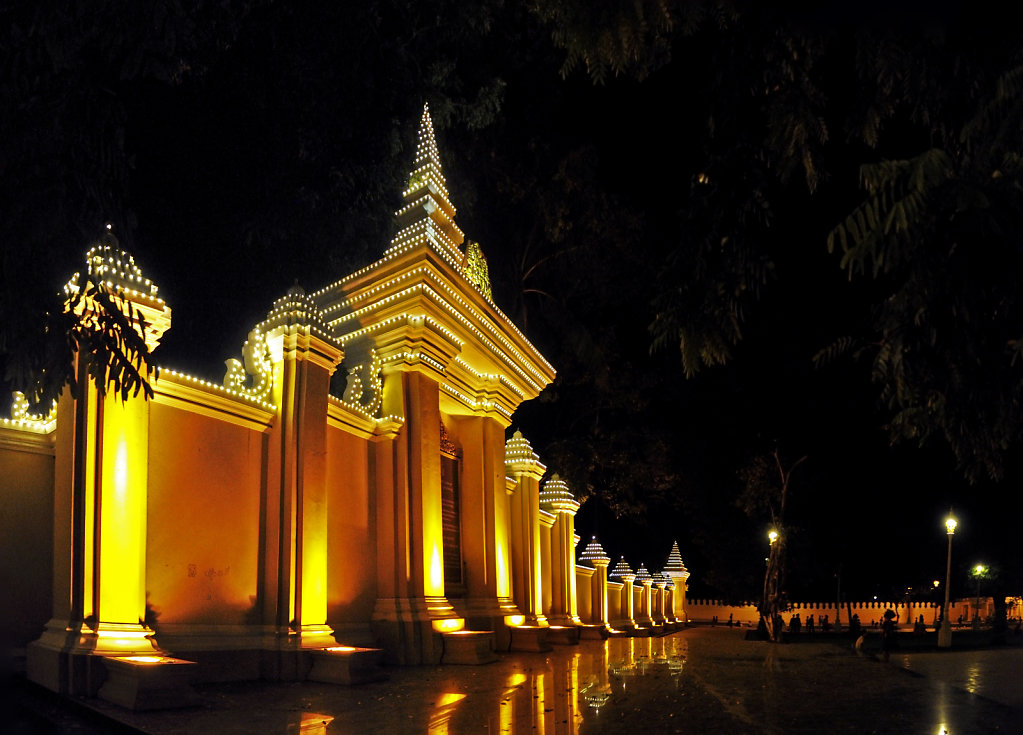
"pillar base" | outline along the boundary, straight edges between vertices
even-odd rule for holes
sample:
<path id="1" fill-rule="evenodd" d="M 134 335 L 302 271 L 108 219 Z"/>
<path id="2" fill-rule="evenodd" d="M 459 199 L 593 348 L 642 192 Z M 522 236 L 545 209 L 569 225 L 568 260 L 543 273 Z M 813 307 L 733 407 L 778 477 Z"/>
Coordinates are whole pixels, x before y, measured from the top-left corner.
<path id="1" fill-rule="evenodd" d="M 94 629 L 84 624 L 51 619 L 39 639 L 28 644 L 26 648 L 26 673 L 29 680 L 50 690 L 65 695 L 95 697 L 106 677 L 106 671 L 101 664 L 103 656 L 127 656 L 134 655 L 163 656 L 152 640 L 152 632 L 137 624 L 100 624 Z"/>
<path id="2" fill-rule="evenodd" d="M 497 661 L 497 657 L 494 647 L 494 633 L 490 631 L 468 631 L 464 630 L 441 634 L 443 642 L 443 655 L 441 660 L 442 664 L 485 664 Z"/>
<path id="3" fill-rule="evenodd" d="M 352 685 L 385 680 L 389 676 L 379 667 L 383 652 L 379 649 L 344 646 L 334 646 L 326 649 L 306 651 L 306 655 L 311 659 L 311 667 L 306 679 L 313 681 L 346 685 Z"/>
<path id="4" fill-rule="evenodd" d="M 447 630 L 458 630 L 464 627 L 464 621 L 456 616 L 454 610 L 444 597 L 422 598 L 378 598 L 374 611 L 371 626 L 375 639 L 379 641 L 384 652 L 385 663 L 403 665 L 440 664 L 444 649 L 441 633 Z"/>
<path id="5" fill-rule="evenodd" d="M 333 647 L 338 645 L 332 628 L 325 624 L 318 624 L 316 625 L 302 625 L 299 631 L 299 644 L 302 649 L 320 649 Z"/>
<path id="6" fill-rule="evenodd" d="M 190 685 L 198 667 L 196 663 L 159 655 L 140 655 L 136 656 L 99 656 L 106 671 L 106 680 L 97 694 L 100 698 L 131 710 L 148 710 L 190 707 L 200 705 L 202 701 Z"/>
<path id="7" fill-rule="evenodd" d="M 510 598 L 470 598 L 452 601 L 456 614 L 465 619 L 465 628 L 474 631 L 493 631 L 495 641 L 495 650 L 503 651 L 508 650 L 511 644 L 510 628 L 517 621 L 523 621 L 524 617 Z"/>
<path id="8" fill-rule="evenodd" d="M 544 652 L 552 650 L 547 638 L 549 628 L 545 626 L 522 625 L 510 628 L 511 636 L 510 651 Z"/>

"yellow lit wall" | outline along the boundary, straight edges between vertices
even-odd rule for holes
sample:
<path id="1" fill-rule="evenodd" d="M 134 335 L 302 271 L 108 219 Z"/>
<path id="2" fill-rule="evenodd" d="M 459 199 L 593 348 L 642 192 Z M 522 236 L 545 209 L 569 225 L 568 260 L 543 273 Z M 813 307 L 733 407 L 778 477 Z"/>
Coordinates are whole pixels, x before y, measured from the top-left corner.
<path id="1" fill-rule="evenodd" d="M 577 598 L 577 613 L 581 621 L 585 623 L 591 623 L 595 622 L 592 608 L 592 595 L 591 591 L 592 581 L 595 571 L 586 567 L 575 566 L 576 584 L 576 588 L 580 593 Z"/>
<path id="2" fill-rule="evenodd" d="M 327 433 L 328 583 L 328 624 L 336 628 L 347 624 L 364 623 L 370 619 L 376 599 L 376 568 L 375 511 L 369 491 L 368 441 L 339 429 L 328 426 Z"/>
<path id="3" fill-rule="evenodd" d="M 248 621 L 257 594 L 262 446 L 262 434 L 248 428 L 152 402 L 152 438 L 150 442 L 150 481 L 147 581 L 150 602 L 162 623 L 240 624 Z"/>
<path id="4" fill-rule="evenodd" d="M 22 647 L 37 636 L 51 615 L 52 599 L 54 492 L 54 458 L 52 452 L 44 447 L 20 447 L 5 440 L 9 434 L 20 443 L 21 437 L 0 428 L 0 506 L 0 589 L 4 590 L 4 602 L 0 607 L 0 652 L 6 647 Z"/>

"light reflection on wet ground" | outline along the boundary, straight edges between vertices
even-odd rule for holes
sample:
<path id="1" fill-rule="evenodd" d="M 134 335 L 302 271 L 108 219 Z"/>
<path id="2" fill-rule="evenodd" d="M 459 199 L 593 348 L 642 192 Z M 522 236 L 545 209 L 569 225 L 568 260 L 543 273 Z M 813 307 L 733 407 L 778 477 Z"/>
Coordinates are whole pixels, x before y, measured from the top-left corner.
<path id="1" fill-rule="evenodd" d="M 656 638 L 614 638 L 602 642 L 584 643 L 577 647 L 559 647 L 543 657 L 543 664 L 510 674 L 495 712 L 487 720 L 489 732 L 511 733 L 520 732 L 550 733 L 559 735 L 599 731 L 606 714 L 628 698 L 629 689 L 641 688 L 645 677 L 667 678 L 676 684 L 684 667 L 687 645 L 683 636 Z M 456 718 L 455 723 L 465 725 L 465 730 L 454 729 L 450 732 L 468 731 L 470 722 L 458 723 Z M 471 705 L 487 707 L 486 702 L 478 699 Z"/>
<path id="2" fill-rule="evenodd" d="M 471 732 L 511 733 L 528 732 L 540 735 L 568 735 L 600 731 L 605 711 L 628 699 L 628 690 L 643 686 L 643 679 L 649 677 L 668 678 L 677 684 L 685 662 L 687 643 L 683 636 L 657 638 L 618 638 L 568 647 L 558 647 L 549 653 L 534 657 L 527 666 L 512 666 L 496 695 L 488 692 L 475 692 L 459 695 L 449 692 L 441 695 L 434 704 L 427 730 L 430 735 Z"/>
<path id="3" fill-rule="evenodd" d="M 899 656 L 899 664 L 906 669 L 932 680 L 944 682 L 948 687 L 959 689 L 1011 707 L 1023 709 L 1023 682 L 1018 675 L 1023 669 L 1023 648 L 1016 646 L 981 650 L 910 653 Z M 1018 729 L 1023 733 L 1023 721 Z"/>
<path id="4" fill-rule="evenodd" d="M 995 677 L 1015 683 L 1014 661 L 1020 661 L 1023 649 L 1011 649 L 1003 662 L 996 651 L 913 654 L 884 664 L 835 643 L 775 645 L 743 640 L 742 631 L 696 628 L 659 638 L 619 638 L 557 647 L 549 653 L 501 654 L 498 662 L 482 666 L 433 666 L 388 668 L 389 681 L 350 687 L 312 683 L 250 683 L 202 686 L 202 708 L 159 713 L 129 713 L 98 703 L 109 715 L 152 735 L 271 733 L 294 735 L 381 735 L 385 733 L 589 735 L 595 733 L 715 735 L 806 735 L 850 733 L 918 733 L 958 735 L 1023 732 L 1023 702 L 1018 698 L 992 698 L 988 683 Z M 974 687 L 982 696 L 970 695 L 964 687 Z M 922 675 L 908 676 L 904 666 Z"/>

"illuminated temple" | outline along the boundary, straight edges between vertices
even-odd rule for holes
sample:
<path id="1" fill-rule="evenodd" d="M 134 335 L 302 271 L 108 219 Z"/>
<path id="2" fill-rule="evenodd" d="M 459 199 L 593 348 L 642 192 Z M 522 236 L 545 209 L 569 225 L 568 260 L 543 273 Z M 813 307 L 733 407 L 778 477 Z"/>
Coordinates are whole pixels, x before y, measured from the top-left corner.
<path id="1" fill-rule="evenodd" d="M 6 478 L 2 533 L 20 558 L 4 560 L 12 650 L 24 652 L 28 678 L 56 692 L 102 697 L 134 709 L 188 704 L 187 682 L 255 679 L 357 682 L 379 676 L 376 664 L 485 663 L 504 650 L 535 650 L 614 634 L 653 635 L 685 622 L 686 571 L 676 544 L 660 571 L 632 571 L 623 558 L 614 568 L 596 538 L 581 544 L 573 523 L 579 504 L 566 483 L 548 470 L 519 431 L 509 434 L 516 406 L 537 396 L 555 378 L 555 370 L 492 301 L 484 256 L 455 224 L 428 112 L 424 109 L 415 161 L 397 220 L 397 234 L 378 261 L 313 293 L 294 286 L 251 331 L 220 385 L 161 369 L 150 400 L 100 396 L 90 385 L 77 400 L 66 391 L 49 417 L 31 416 L 18 399 L 12 419 L 0 422 L 0 470 Z M 171 324 L 171 310 L 128 253 L 101 244 L 88 253 L 87 270 L 67 283 L 69 292 L 94 282 L 143 314 L 151 351 Z"/>

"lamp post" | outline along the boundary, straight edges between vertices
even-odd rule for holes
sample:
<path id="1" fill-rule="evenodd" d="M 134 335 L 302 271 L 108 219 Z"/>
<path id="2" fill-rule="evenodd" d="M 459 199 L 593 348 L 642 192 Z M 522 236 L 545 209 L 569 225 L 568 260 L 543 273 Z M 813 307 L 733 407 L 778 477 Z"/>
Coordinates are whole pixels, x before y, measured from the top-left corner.
<path id="1" fill-rule="evenodd" d="M 768 534 L 769 544 L 769 555 L 765 572 L 763 596 L 761 611 L 761 618 L 770 641 L 778 641 L 780 632 L 775 629 L 775 616 L 777 605 L 778 581 L 778 572 L 779 534 L 776 529 L 771 529 Z"/>
<path id="2" fill-rule="evenodd" d="M 984 565 L 978 564 L 973 568 L 973 574 L 976 580 L 976 591 L 973 627 L 975 629 L 979 628 L 980 624 L 979 606 L 980 588 L 981 580 L 988 569 Z"/>
<path id="3" fill-rule="evenodd" d="M 945 597 L 941 624 L 938 636 L 938 648 L 949 648 L 951 644 L 950 601 L 950 582 L 951 560 L 952 538 L 954 534 L 957 523 L 956 519 L 950 514 L 945 523 L 948 540 L 948 545 L 945 588 Z"/>

